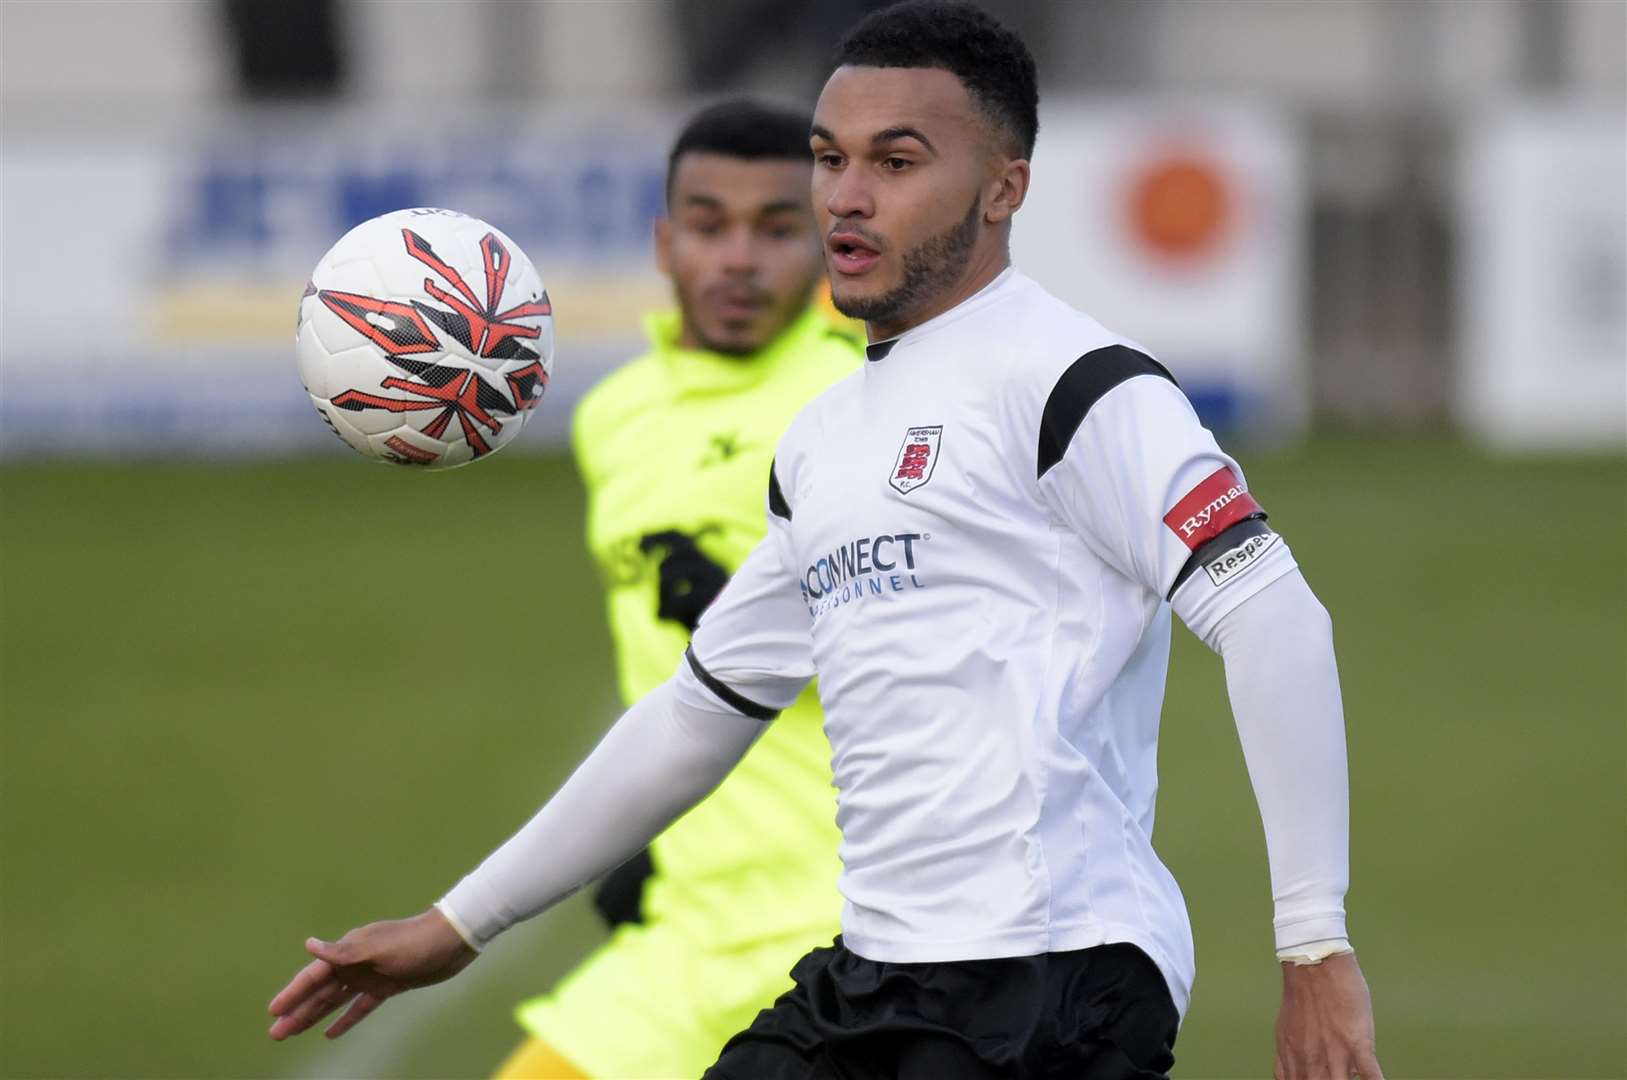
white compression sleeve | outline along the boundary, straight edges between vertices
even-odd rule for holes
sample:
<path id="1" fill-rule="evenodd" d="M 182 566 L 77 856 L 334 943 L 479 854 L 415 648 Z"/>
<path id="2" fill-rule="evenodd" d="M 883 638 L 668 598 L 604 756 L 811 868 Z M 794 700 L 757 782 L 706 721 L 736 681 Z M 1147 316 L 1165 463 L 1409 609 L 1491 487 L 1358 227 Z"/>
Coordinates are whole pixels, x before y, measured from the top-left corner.
<path id="1" fill-rule="evenodd" d="M 1348 781 L 1342 704 L 1329 616 L 1297 569 L 1270 584 L 1219 620 L 1215 633 L 1216 648 L 1223 658 L 1234 718 L 1265 829 L 1275 909 L 1275 939 L 1279 952 L 1311 943 L 1346 937 L 1343 901 L 1348 884 Z"/>
<path id="2" fill-rule="evenodd" d="M 558 791 L 524 827 L 466 876 L 436 905 L 471 946 L 478 949 L 511 925 L 537 914 L 635 854 L 670 823 L 716 787 L 749 748 L 766 725 L 735 712 L 699 706 L 708 698 L 697 688 L 682 692 L 674 684 L 685 675 L 681 672 L 632 706 Z"/>

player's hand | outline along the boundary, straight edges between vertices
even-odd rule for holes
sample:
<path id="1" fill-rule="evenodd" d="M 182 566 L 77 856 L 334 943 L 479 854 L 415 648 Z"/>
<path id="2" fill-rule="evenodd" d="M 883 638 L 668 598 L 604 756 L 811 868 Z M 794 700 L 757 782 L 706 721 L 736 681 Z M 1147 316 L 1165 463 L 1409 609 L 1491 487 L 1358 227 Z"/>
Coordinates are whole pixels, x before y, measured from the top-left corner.
<path id="1" fill-rule="evenodd" d="M 302 970 L 270 1002 L 269 1011 L 276 1019 L 268 1033 L 278 1041 L 305 1031 L 348 1002 L 349 1008 L 325 1033 L 335 1039 L 360 1022 L 388 998 L 407 990 L 440 982 L 453 977 L 479 955 L 467 945 L 439 911 L 433 908 L 410 919 L 376 922 L 351 931 L 334 943 L 308 938 L 304 946 L 316 959 Z"/>
<path id="2" fill-rule="evenodd" d="M 1319 964 L 1299 966 L 1283 962 L 1283 999 L 1276 1027 L 1275 1080 L 1345 1080 L 1359 1076 L 1363 1080 L 1383 1080 L 1383 1073 L 1376 1058 L 1374 1022 L 1369 991 L 1354 953 L 1329 957 Z"/>
<path id="3" fill-rule="evenodd" d="M 646 553 L 662 548 L 665 552 L 659 567 L 659 589 L 658 618 L 674 620 L 693 632 L 701 615 L 717 596 L 729 579 L 728 572 L 700 551 L 693 536 L 674 530 L 646 534 L 640 541 L 640 550 Z"/>

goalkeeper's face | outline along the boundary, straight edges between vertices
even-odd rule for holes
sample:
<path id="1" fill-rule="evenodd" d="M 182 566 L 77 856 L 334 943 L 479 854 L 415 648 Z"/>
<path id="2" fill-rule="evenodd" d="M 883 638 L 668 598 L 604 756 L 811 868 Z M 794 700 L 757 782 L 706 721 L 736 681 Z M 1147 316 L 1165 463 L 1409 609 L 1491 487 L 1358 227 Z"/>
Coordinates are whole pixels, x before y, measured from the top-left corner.
<path id="1" fill-rule="evenodd" d="M 657 262 L 673 283 L 684 321 L 680 345 L 746 356 L 764 347 L 804 310 L 824 267 L 808 196 L 810 166 L 803 161 L 744 159 L 707 152 L 686 153 L 674 167 L 667 219 L 656 223 Z"/>

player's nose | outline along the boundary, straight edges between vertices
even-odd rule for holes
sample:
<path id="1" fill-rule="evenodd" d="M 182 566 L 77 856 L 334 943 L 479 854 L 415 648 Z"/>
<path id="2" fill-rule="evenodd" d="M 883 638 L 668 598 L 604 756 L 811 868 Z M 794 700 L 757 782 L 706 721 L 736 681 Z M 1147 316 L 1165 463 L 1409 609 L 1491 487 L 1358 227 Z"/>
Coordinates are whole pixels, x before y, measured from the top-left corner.
<path id="1" fill-rule="evenodd" d="M 725 239 L 720 252 L 722 268 L 731 273 L 748 273 L 754 271 L 757 267 L 759 256 L 758 246 L 749 229 L 733 230 Z"/>
<path id="2" fill-rule="evenodd" d="M 825 211 L 837 218 L 859 217 L 866 218 L 874 215 L 874 198 L 859 169 L 849 168 L 844 170 L 829 183 L 825 195 Z"/>

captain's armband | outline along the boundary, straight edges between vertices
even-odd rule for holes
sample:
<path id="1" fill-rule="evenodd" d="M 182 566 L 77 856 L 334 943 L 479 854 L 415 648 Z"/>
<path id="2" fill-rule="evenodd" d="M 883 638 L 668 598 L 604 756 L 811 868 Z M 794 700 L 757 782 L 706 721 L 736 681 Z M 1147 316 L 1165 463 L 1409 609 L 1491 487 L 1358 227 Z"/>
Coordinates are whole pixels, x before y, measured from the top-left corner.
<path id="1" fill-rule="evenodd" d="M 1269 528 L 1264 511 L 1259 511 L 1228 527 L 1196 549 L 1178 573 L 1166 597 L 1170 600 L 1188 580 L 1201 571 L 1217 588 L 1225 586 L 1257 565 L 1265 554 L 1280 538 Z"/>

